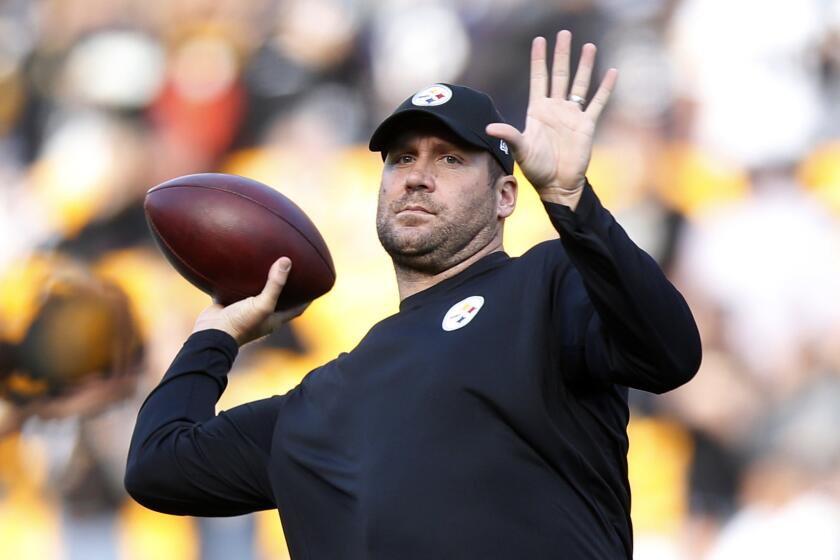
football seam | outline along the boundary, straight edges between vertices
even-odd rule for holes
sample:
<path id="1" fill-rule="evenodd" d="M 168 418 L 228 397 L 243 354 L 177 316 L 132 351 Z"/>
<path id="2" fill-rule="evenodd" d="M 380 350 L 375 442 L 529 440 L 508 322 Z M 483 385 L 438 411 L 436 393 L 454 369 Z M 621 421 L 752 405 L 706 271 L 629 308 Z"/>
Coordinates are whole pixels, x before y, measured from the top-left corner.
<path id="1" fill-rule="evenodd" d="M 155 189 L 155 191 L 173 188 L 188 187 L 201 188 L 223 192 L 237 196 L 249 201 L 263 208 L 280 219 L 290 227 L 296 231 L 302 239 L 306 241 L 315 252 L 321 259 L 323 263 L 335 278 L 336 274 L 334 269 L 318 248 L 296 226 L 284 218 L 279 214 L 267 206 L 256 200 L 250 197 L 237 192 L 221 188 L 211 186 L 191 184 L 178 184 L 176 185 L 162 186 Z"/>
<path id="2" fill-rule="evenodd" d="M 149 224 L 154 231 L 157 237 L 178 260 L 180 262 L 187 268 L 197 276 L 204 280 L 210 286 L 216 285 L 213 281 L 203 274 L 199 272 L 180 256 L 164 238 L 154 223 L 154 221 L 150 219 Z M 230 290 L 242 296 L 241 300 L 249 296 L 241 294 L 238 291 Z"/>

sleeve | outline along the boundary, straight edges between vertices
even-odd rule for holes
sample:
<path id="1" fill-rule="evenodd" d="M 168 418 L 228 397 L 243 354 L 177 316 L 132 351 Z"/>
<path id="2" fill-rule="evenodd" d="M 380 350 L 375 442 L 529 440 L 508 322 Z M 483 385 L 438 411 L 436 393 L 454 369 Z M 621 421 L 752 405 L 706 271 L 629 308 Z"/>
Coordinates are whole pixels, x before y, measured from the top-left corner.
<path id="1" fill-rule="evenodd" d="M 683 297 L 667 279 L 655 261 L 632 241 L 607 210 L 603 207 L 588 182 L 575 211 L 563 205 L 544 202 L 550 220 L 560 234 L 561 242 L 572 265 L 556 279 L 552 313 L 561 343 L 561 365 L 572 377 L 617 384 L 657 393 L 667 392 L 690 380 L 699 368 L 701 357 L 701 342 L 693 316 Z"/>
<path id="2" fill-rule="evenodd" d="M 130 445 L 124 486 L 133 498 L 150 509 L 169 514 L 209 516 L 232 516 L 274 507 L 267 469 L 272 435 L 282 397 L 275 397 L 245 404 L 216 415 L 214 406 L 227 384 L 227 375 L 238 352 L 236 342 L 228 334 L 218 330 L 205 330 L 193 334 L 186 342 L 159 384 L 146 399 L 140 410 Z"/>

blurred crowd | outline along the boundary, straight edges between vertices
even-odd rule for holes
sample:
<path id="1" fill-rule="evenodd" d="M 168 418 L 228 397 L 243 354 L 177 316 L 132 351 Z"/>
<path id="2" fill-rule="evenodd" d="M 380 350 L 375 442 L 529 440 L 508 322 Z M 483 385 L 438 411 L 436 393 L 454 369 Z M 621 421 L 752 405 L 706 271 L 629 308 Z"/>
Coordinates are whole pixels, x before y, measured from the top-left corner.
<path id="1" fill-rule="evenodd" d="M 209 299 L 173 271 L 153 245 L 142 210 L 145 191 L 164 180 L 194 172 L 232 172 L 262 181 L 292 198 L 317 224 L 332 251 L 338 275 L 336 287 L 284 330 L 242 349 L 218 409 L 289 390 L 310 370 L 353 346 L 376 321 L 397 310 L 398 297 L 390 263 L 375 237 L 374 218 L 381 160 L 365 148 L 369 133 L 400 101 L 435 81 L 463 83 L 489 92 L 508 121 L 521 128 L 527 99 L 530 38 L 570 28 L 578 50 L 586 40 L 599 45 L 599 75 L 611 65 L 620 69 L 619 85 L 600 126 L 589 177 L 601 199 L 638 243 L 656 258 L 690 302 L 704 339 L 704 364 L 692 383 L 663 396 L 632 392 L 630 468 L 637 559 L 840 559 L 840 170 L 840 0 L 381 0 L 7 0 L 0 4 L 0 556 L 4 558 L 125 559 L 288 558 L 276 510 L 230 519 L 179 518 L 152 513 L 128 499 L 121 485 L 128 442 L 141 401 L 162 375 Z M 506 248 L 513 256 L 554 234 L 536 197 L 523 178 L 518 209 L 507 225 Z"/>

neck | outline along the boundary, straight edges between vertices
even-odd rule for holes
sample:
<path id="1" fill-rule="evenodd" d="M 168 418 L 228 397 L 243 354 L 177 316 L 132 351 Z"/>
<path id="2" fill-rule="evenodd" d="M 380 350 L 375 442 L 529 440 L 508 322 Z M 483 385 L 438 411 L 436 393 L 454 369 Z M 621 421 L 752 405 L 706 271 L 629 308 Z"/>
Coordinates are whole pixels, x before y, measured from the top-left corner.
<path id="1" fill-rule="evenodd" d="M 400 301 L 429 288 L 442 281 L 455 276 L 485 256 L 491 253 L 504 250 L 501 237 L 496 235 L 491 242 L 472 255 L 443 271 L 435 274 L 429 274 L 394 263 L 397 280 Z"/>

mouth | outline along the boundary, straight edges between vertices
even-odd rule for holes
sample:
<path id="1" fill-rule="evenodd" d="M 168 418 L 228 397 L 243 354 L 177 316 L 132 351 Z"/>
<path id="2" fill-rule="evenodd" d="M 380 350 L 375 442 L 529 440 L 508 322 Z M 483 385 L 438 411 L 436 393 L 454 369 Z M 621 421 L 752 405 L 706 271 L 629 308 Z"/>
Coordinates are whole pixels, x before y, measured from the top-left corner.
<path id="1" fill-rule="evenodd" d="M 400 214 L 409 212 L 418 213 L 422 213 L 430 215 L 434 213 L 421 206 L 417 205 L 409 205 L 398 211 L 397 214 Z"/>

